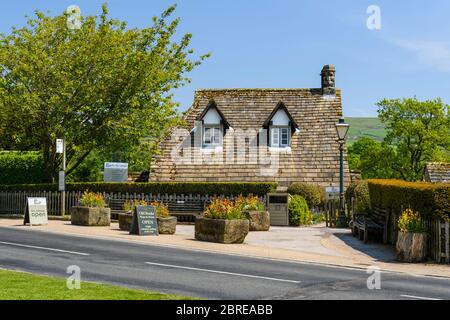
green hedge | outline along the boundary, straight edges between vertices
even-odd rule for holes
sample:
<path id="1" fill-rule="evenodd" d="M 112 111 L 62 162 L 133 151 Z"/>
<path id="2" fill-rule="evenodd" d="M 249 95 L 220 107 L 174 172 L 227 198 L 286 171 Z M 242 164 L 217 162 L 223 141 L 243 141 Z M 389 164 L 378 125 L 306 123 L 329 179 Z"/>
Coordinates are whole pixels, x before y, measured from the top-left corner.
<path id="1" fill-rule="evenodd" d="M 277 186 L 277 183 L 253 182 L 226 182 L 222 183 L 218 182 L 159 182 L 137 183 L 119 183 L 89 182 L 87 183 L 67 183 L 66 188 L 67 191 L 83 191 L 87 190 L 97 192 L 147 193 L 160 194 L 190 194 L 213 195 L 247 195 L 251 194 L 259 196 L 262 196 L 275 190 Z M 57 191 L 57 184 L 23 184 L 21 185 L 0 185 L 0 190 L 23 191 L 33 191 L 37 190 L 48 191 Z"/>
<path id="2" fill-rule="evenodd" d="M 422 217 L 427 218 L 436 217 L 443 220 L 450 220 L 450 184 L 438 184 L 422 182 L 409 182 L 397 180 L 392 180 L 370 179 L 368 183 L 371 205 L 376 207 L 395 210 L 394 212 L 400 213 L 402 209 L 410 208 L 418 212 Z"/>
<path id="3" fill-rule="evenodd" d="M 307 203 L 310 208 L 321 206 L 323 206 L 325 201 L 325 191 L 324 187 L 315 184 L 303 183 L 292 183 L 287 190 L 288 193 L 292 195 L 297 195 L 301 196 L 305 199 Z"/>
<path id="4" fill-rule="evenodd" d="M 27 152 L 5 151 L 0 153 L 0 184 L 10 184 L 33 183 L 39 183 L 43 181 L 43 160 L 41 155 L 36 152 Z"/>

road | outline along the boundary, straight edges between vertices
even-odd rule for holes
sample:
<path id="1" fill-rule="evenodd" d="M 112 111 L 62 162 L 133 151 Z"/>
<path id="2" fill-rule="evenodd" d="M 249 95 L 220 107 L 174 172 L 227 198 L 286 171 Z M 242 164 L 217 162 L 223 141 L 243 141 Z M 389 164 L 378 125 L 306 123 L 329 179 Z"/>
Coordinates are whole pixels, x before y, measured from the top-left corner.
<path id="1" fill-rule="evenodd" d="M 91 281 L 210 299 L 444 299 L 450 300 L 450 279 L 442 278 L 422 277 L 393 273 L 381 272 L 381 289 L 368 290 L 366 281 L 370 275 L 365 270 L 238 256 L 119 241 L 98 239 L 26 230 L 20 230 L 0 227 L 0 268 L 10 269 L 63 277 L 67 277 L 66 270 L 69 265 L 78 265 L 81 269 L 82 281 Z"/>

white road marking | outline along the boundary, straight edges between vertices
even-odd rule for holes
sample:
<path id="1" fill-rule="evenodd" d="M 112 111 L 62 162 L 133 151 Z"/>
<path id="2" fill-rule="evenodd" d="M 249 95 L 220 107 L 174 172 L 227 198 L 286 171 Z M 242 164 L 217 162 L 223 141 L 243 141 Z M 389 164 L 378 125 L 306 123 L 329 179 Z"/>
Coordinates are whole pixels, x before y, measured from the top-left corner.
<path id="1" fill-rule="evenodd" d="M 443 300 L 441 299 L 435 298 L 423 297 L 419 296 L 407 295 L 401 295 L 401 297 L 412 298 L 412 299 L 427 300 Z"/>
<path id="2" fill-rule="evenodd" d="M 0 244 L 22 247 L 34 249 L 51 251 L 65 253 L 73 254 L 77 255 L 88 256 L 91 254 L 72 251 L 63 250 L 59 249 L 42 247 L 36 246 L 27 245 L 16 243 L 6 242 L 0 241 Z"/>
<path id="3" fill-rule="evenodd" d="M 268 277 L 252 275 L 248 274 L 243 274 L 214 270 L 197 268 L 181 266 L 165 264 L 149 262 L 145 262 L 146 264 L 164 267 L 183 269 L 197 271 L 215 273 L 229 275 L 238 276 L 242 277 L 255 278 L 269 280 L 283 282 L 296 283 L 300 283 L 300 281 L 283 279 L 277 278 Z"/>

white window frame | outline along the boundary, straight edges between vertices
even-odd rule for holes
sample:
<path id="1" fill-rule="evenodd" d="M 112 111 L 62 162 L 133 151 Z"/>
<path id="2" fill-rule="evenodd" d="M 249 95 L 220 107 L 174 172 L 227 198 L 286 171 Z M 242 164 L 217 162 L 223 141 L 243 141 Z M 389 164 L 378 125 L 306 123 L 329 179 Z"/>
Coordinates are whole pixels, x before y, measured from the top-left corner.
<path id="1" fill-rule="evenodd" d="M 223 139 L 222 138 L 223 136 L 222 129 L 221 125 L 203 125 L 202 146 L 204 148 L 214 148 L 222 146 Z M 212 138 L 217 138 L 211 140 L 211 135 L 208 143 L 207 141 L 206 141 L 207 131 L 211 132 L 211 130 L 213 134 Z"/>
<path id="2" fill-rule="evenodd" d="M 290 147 L 290 141 L 291 143 L 290 134 L 290 127 L 288 126 L 271 126 L 269 131 L 269 135 L 270 147 L 279 148 L 285 148 Z M 283 131 L 287 134 L 286 139 L 287 137 L 287 143 L 282 143 L 283 141 Z"/>

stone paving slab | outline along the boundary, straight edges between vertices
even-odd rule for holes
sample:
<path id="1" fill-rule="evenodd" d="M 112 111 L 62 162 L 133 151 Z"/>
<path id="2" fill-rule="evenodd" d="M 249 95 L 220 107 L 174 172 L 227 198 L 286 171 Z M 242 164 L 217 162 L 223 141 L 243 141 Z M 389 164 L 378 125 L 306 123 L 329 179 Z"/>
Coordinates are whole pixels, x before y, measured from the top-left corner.
<path id="1" fill-rule="evenodd" d="M 424 263 L 412 264 L 396 262 L 393 247 L 379 244 L 366 244 L 351 236 L 349 229 L 332 229 L 326 228 L 322 225 L 296 228 L 290 227 L 273 227 L 267 232 L 250 232 L 243 244 L 222 244 L 205 242 L 194 240 L 194 225 L 178 225 L 176 235 L 144 236 L 136 236 L 120 230 L 117 223 L 112 223 L 110 227 L 88 227 L 71 225 L 69 221 L 51 220 L 47 226 L 22 226 L 22 220 L 6 219 L 0 219 L 0 226 L 19 229 L 68 234 L 76 236 L 101 238 L 110 240 L 134 242 L 142 244 L 148 244 L 206 251 L 237 255 L 302 262 L 317 264 L 325 264 L 344 267 L 359 268 L 365 268 L 369 266 L 378 266 L 384 271 L 400 272 L 409 274 L 445 277 L 450 277 L 450 266 Z"/>

